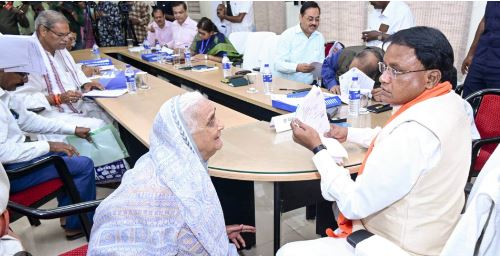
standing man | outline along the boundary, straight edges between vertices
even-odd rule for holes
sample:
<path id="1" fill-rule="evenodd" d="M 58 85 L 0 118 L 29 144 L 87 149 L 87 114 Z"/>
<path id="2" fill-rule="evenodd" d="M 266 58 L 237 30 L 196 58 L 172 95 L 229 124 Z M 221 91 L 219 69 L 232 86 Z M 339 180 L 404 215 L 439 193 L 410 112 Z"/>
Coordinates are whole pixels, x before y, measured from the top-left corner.
<path id="1" fill-rule="evenodd" d="M 167 44 L 169 48 L 176 49 L 183 49 L 187 46 L 190 47 L 195 37 L 198 32 L 197 27 L 197 22 L 196 22 L 188 16 L 186 3 L 183 1 L 179 1 L 173 2 L 171 4 L 175 20 L 172 24 L 173 39 Z"/>
<path id="2" fill-rule="evenodd" d="M 283 32 L 279 39 L 277 47 L 277 60 L 275 64 L 275 68 L 278 75 L 284 78 L 312 85 L 314 78 L 311 72 L 314 70 L 313 62 L 323 63 L 324 57 L 324 38 L 322 34 L 317 31 L 320 21 L 320 8 L 316 2 L 312 1 L 304 2 L 301 8 L 299 17 L 300 23 L 295 26 L 290 28 Z"/>
<path id="3" fill-rule="evenodd" d="M 498 43 L 500 39 L 500 2 L 489 1 L 486 6 L 485 13 L 477 29 L 474 40 L 465 59 L 464 60 L 461 68 L 462 74 L 468 74 L 464 83 L 463 96 L 464 98 L 477 91 L 488 88 L 500 88 L 500 46 Z"/>
<path id="4" fill-rule="evenodd" d="M 165 15 L 166 20 L 172 22 L 175 20 L 172 9 L 172 1 L 157 1 L 155 6 L 161 9 L 162 9 Z"/>
<path id="5" fill-rule="evenodd" d="M 362 40 L 366 42 L 366 46 L 374 46 L 382 48 L 383 41 L 396 32 L 400 30 L 409 28 L 415 26 L 415 20 L 410 8 L 409 8 L 407 4 L 401 1 L 370 1 L 370 3 L 375 9 L 368 15 L 368 29 L 362 32 Z"/>
<path id="6" fill-rule="evenodd" d="M 7 34 L 16 35 L 20 35 L 18 24 L 23 27 L 29 27 L 29 22 L 26 16 L 26 12 L 27 8 L 26 6 L 17 8 L 13 6 L 13 2 L 9 1 L 0 1 L 0 33 Z"/>
<path id="7" fill-rule="evenodd" d="M 223 8 L 217 8 L 217 15 L 220 19 L 222 24 L 222 20 L 228 20 L 231 24 L 231 32 L 251 32 L 255 31 L 255 26 L 253 6 L 253 1 L 230 1 L 230 6 L 232 15 L 229 14 L 227 8 L 221 4 Z"/>
<path id="8" fill-rule="evenodd" d="M 153 16 L 154 20 L 149 26 L 148 36 L 148 40 L 153 47 L 158 42 L 162 46 L 167 44 L 168 42 L 172 41 L 172 22 L 166 20 L 165 15 L 162 9 L 155 7 L 153 11 Z"/>
<path id="9" fill-rule="evenodd" d="M 335 232 L 328 232 L 330 237 L 287 244 L 276 255 L 330 255 L 333 251 L 338 255 L 354 255 L 354 248 L 348 244 L 345 237 L 357 229 L 365 229 L 393 242 L 411 255 L 439 255 L 460 218 L 465 199 L 464 193 L 471 157 L 471 129 L 463 101 L 452 89 L 450 81 L 453 71 L 453 49 L 443 33 L 433 28 L 425 27 L 416 27 L 399 31 L 387 39 L 390 43 L 380 67 L 382 95 L 381 100 L 392 105 L 395 111 L 384 128 L 348 128 L 332 125 L 330 131 L 324 135 L 342 142 L 348 140 L 369 148 L 355 181 L 350 178 L 349 171 L 335 163 L 322 144 L 318 134 L 314 129 L 297 120 L 292 121 L 293 140 L 314 152 L 313 161 L 321 176 L 321 189 L 323 197 L 327 200 L 336 202 L 341 213 L 338 220 L 340 229 Z"/>
<path id="10" fill-rule="evenodd" d="M 131 23 L 138 43 L 142 43 L 147 36 L 147 26 L 150 22 L 150 6 L 146 2 L 134 1 L 130 1 L 130 6 L 129 19 Z"/>

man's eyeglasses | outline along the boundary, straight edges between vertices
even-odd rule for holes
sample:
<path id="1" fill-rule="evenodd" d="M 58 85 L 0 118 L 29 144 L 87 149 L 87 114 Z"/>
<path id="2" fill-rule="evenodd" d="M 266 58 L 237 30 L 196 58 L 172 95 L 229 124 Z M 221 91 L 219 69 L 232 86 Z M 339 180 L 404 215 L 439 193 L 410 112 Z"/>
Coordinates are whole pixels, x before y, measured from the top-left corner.
<path id="1" fill-rule="evenodd" d="M 393 68 L 389 66 L 382 62 L 378 62 L 378 66 L 379 70 L 381 73 L 382 74 L 386 71 L 388 71 L 391 77 L 391 78 L 395 79 L 398 76 L 410 73 L 418 72 L 427 71 L 427 69 L 416 70 L 406 71 L 400 71 Z"/>
<path id="2" fill-rule="evenodd" d="M 65 33 L 58 33 L 54 31 L 48 27 L 44 26 L 46 29 L 54 34 L 59 38 L 65 38 L 71 35 L 71 32 Z"/>

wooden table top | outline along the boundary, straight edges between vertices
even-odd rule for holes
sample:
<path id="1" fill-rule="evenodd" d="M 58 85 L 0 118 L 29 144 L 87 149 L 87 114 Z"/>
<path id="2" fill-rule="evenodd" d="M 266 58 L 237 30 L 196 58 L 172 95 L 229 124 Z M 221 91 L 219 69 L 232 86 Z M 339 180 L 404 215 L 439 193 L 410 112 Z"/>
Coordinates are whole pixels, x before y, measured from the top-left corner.
<path id="1" fill-rule="evenodd" d="M 291 181 L 320 179 L 319 175 L 312 161 L 312 153 L 291 140 L 291 131 L 278 134 L 271 130 L 267 122 L 261 122 L 214 102 L 216 105 L 218 118 L 224 122 L 225 128 L 221 134 L 225 145 L 209 161 L 209 170 L 211 175 L 217 177 L 242 180 L 263 181 Z M 138 91 L 135 95 L 126 94 L 118 98 L 100 98 L 96 101 L 113 117 L 145 145 L 149 147 L 149 134 L 155 116 L 162 104 L 174 96 L 186 91 L 152 75 L 148 75 L 151 89 Z M 103 53 L 109 52 L 119 53 L 142 62 L 148 65 L 157 67 L 226 94 L 242 98 L 251 103 L 278 112 L 286 112 L 272 108 L 270 98 L 262 94 L 249 94 L 244 87 L 234 88 L 219 82 L 222 75 L 221 70 L 211 72 L 199 73 L 174 69 L 172 65 L 144 62 L 138 54 L 128 52 L 126 47 L 102 48 Z M 389 117 L 391 112 L 385 112 L 380 114 L 369 114 L 347 119 L 351 127 L 369 127 L 382 126 Z M 363 158 L 366 150 L 351 143 L 343 143 L 350 157 L 344 166 L 348 167 L 359 165 Z M 90 50 L 82 50 L 71 53 L 77 61 L 90 58 Z M 305 88 L 304 84 L 277 78 L 277 81 L 284 80 L 287 88 Z M 125 64 L 109 56 L 104 56 L 111 58 L 115 66 L 123 68 Z M 347 106 L 342 106 L 340 110 L 341 116 L 347 116 Z M 262 93 L 261 85 L 257 84 L 257 89 Z M 355 171 L 356 166 L 350 170 Z"/>

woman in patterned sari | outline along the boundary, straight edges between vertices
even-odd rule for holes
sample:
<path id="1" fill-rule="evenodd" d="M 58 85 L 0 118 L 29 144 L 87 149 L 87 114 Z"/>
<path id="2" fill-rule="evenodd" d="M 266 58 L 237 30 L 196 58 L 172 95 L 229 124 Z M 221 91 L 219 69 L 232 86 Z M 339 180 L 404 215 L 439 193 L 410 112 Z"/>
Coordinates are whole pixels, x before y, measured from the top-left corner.
<path id="1" fill-rule="evenodd" d="M 126 173 L 119 188 L 106 198 L 96 210 L 89 246 L 88 255 L 238 255 L 235 247 L 246 246 L 240 232 L 256 232 L 254 227 L 243 225 L 235 225 L 225 226 L 223 213 L 215 190 L 208 174 L 207 161 L 218 150 L 222 147 L 221 134 L 223 126 L 215 116 L 215 106 L 198 92 L 190 92 L 170 99 L 161 108 L 153 124 L 150 142 L 150 151 L 139 159 L 134 168 Z M 229 240 L 235 243 L 230 245 Z"/>
<path id="2" fill-rule="evenodd" d="M 122 20 L 118 3 L 119 2 L 104 1 L 98 2 L 96 10 L 96 15 L 98 19 L 98 26 L 99 46 L 103 47 L 112 46 L 121 46 L 125 44 L 124 34 L 122 28 Z"/>
<path id="3" fill-rule="evenodd" d="M 231 43 L 223 34 L 219 32 L 216 26 L 210 19 L 204 17 L 200 19 L 197 25 L 198 33 L 195 37 L 191 46 L 191 51 L 193 54 L 195 59 L 201 60 L 205 60 L 205 55 L 208 60 L 219 62 L 222 62 L 222 58 L 225 53 L 232 62 L 242 61 L 242 55 L 240 55 Z"/>

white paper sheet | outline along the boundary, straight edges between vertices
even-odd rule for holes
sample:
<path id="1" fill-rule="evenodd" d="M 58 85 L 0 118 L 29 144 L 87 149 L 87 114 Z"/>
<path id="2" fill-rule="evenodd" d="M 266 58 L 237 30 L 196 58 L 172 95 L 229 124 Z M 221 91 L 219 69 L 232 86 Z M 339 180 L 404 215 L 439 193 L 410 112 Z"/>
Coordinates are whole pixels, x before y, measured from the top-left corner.
<path id="1" fill-rule="evenodd" d="M 358 78 L 358 82 L 362 91 L 367 91 L 371 92 L 374 86 L 375 81 L 369 77 L 357 68 L 352 68 L 347 72 L 339 77 L 340 89 L 341 93 L 340 97 L 342 101 L 342 102 L 347 103 L 348 101 L 348 95 L 349 87 L 352 81 L 352 76 L 357 76 Z"/>
<path id="2" fill-rule="evenodd" d="M 115 90 L 93 90 L 83 94 L 84 97 L 102 97 L 113 98 L 118 97 L 126 93 L 127 93 L 127 89 L 119 89 Z"/>
<path id="3" fill-rule="evenodd" d="M 296 111 L 296 118 L 315 129 L 318 133 L 321 139 L 322 143 L 326 146 L 329 153 L 338 163 L 342 163 L 343 158 L 348 158 L 347 152 L 343 146 L 335 139 L 323 137 L 325 132 L 329 131 L 330 127 L 326 112 L 326 106 L 323 94 L 319 88 L 320 87 L 312 86 L 312 88 L 308 94 L 304 97 L 302 103 L 298 107 Z"/>
<path id="4" fill-rule="evenodd" d="M 0 68 L 4 69 L 5 72 L 19 72 L 30 73 L 45 74 L 46 70 L 41 53 L 35 40 L 32 36 L 4 35 L 0 35 L 0 48 L 3 52 L 2 57 L 0 60 Z"/>

